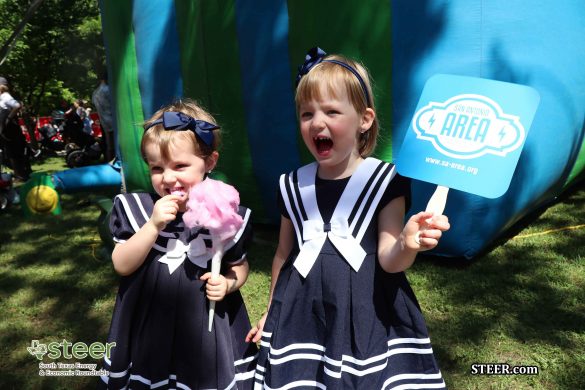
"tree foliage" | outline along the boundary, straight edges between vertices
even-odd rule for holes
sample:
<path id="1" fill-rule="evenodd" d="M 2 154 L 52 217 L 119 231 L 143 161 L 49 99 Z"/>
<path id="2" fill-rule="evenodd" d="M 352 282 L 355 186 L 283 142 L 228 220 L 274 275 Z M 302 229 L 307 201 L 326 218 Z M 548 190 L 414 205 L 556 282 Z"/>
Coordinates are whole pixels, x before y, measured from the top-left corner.
<path id="1" fill-rule="evenodd" d="M 13 95 L 24 102 L 32 112 L 41 115 L 47 115 L 52 110 L 61 106 L 63 101 L 69 102 L 74 99 L 90 99 L 92 90 L 97 86 L 99 74 L 105 69 L 105 57 L 98 4 L 96 0 L 44 0 L 38 9 L 29 21 L 0 70 L 0 75 L 8 78 L 11 83 Z M 30 1 L 14 0 L 1 0 L 0 5 L 0 45 L 5 42 L 19 23 L 30 5 Z"/>

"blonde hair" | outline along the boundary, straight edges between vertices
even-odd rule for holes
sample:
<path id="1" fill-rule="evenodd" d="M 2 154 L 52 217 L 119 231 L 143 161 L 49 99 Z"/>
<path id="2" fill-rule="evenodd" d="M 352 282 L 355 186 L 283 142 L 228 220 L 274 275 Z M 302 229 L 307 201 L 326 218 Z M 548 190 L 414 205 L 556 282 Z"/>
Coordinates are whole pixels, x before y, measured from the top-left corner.
<path id="1" fill-rule="evenodd" d="M 9 88 L 8 85 L 4 84 L 0 84 L 0 93 L 9 92 Z"/>
<path id="2" fill-rule="evenodd" d="M 172 145 L 187 143 L 191 145 L 194 154 L 205 160 L 215 151 L 219 149 L 221 138 L 220 129 L 213 129 L 213 141 L 212 145 L 207 145 L 192 131 L 179 131 L 165 130 L 162 124 L 157 124 L 149 128 L 151 124 L 162 117 L 164 112 L 180 112 L 190 116 L 195 119 L 203 120 L 207 122 L 215 124 L 217 123 L 213 117 L 195 101 L 190 99 L 180 99 L 160 109 L 152 115 L 153 116 L 144 123 L 144 128 L 148 128 L 145 132 L 142 139 L 140 148 L 143 159 L 147 162 L 145 151 L 147 145 L 154 144 L 160 147 L 162 159 L 167 160 L 170 158 L 170 150 Z"/>
<path id="3" fill-rule="evenodd" d="M 324 61 L 316 65 L 306 74 L 301 78 L 296 91 L 295 99 L 297 114 L 302 103 L 312 100 L 317 100 L 321 98 L 322 86 L 333 98 L 345 93 L 358 114 L 362 116 L 367 108 L 371 108 L 375 113 L 375 108 L 370 78 L 368 71 L 362 64 L 339 55 L 328 55 L 323 60 L 334 60 L 342 62 L 352 67 L 362 78 L 369 97 L 369 103 L 359 80 L 351 71 L 336 63 Z M 372 154 L 376 146 L 379 129 L 379 123 L 376 115 L 371 127 L 365 132 L 358 134 L 358 151 L 361 157 L 366 157 Z"/>

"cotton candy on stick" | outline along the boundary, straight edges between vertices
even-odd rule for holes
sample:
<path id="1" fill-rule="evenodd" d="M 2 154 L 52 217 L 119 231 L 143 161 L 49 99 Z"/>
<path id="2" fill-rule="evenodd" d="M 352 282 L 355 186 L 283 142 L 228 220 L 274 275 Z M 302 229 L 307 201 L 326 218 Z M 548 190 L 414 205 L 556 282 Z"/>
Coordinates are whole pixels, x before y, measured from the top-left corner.
<path id="1" fill-rule="evenodd" d="M 202 227 L 209 230 L 213 244 L 212 249 L 213 253 L 211 269 L 212 278 L 219 276 L 225 243 L 235 236 L 243 223 L 242 217 L 237 213 L 239 204 L 239 194 L 235 188 L 220 181 L 208 178 L 191 188 L 187 205 L 187 210 L 183 217 L 186 226 L 191 228 L 196 227 Z M 215 308 L 215 301 L 210 301 L 208 330 L 211 331 L 212 327 Z"/>

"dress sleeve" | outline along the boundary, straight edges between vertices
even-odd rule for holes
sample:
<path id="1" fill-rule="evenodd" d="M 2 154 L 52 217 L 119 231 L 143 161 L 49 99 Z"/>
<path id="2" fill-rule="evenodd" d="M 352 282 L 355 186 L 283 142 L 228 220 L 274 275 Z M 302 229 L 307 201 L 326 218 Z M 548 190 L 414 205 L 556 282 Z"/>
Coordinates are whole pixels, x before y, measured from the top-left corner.
<path id="1" fill-rule="evenodd" d="M 405 199 L 405 211 L 408 211 L 411 205 L 411 180 L 397 173 L 396 173 L 392 180 L 391 180 L 384 193 L 378 206 L 380 210 L 382 209 L 389 203 L 394 199 L 403 196 Z"/>
<path id="2" fill-rule="evenodd" d="M 115 243 L 122 243 L 128 240 L 135 232 L 133 227 L 127 214 L 127 210 L 124 206 L 123 195 L 118 195 L 114 198 L 114 202 L 109 223 L 109 227 Z"/>
<path id="3" fill-rule="evenodd" d="M 250 220 L 251 210 L 244 207 L 240 206 L 238 212 L 242 216 L 244 223 L 230 244 L 228 244 L 229 248 L 225 253 L 221 262 L 232 265 L 236 264 L 246 259 L 248 249 L 251 244 L 253 236 L 252 225 Z"/>
<path id="4" fill-rule="evenodd" d="M 277 192 L 277 205 L 281 215 L 289 219 L 290 219 L 290 217 L 285 205 L 283 197 L 281 192 L 279 187 L 279 189 Z"/>

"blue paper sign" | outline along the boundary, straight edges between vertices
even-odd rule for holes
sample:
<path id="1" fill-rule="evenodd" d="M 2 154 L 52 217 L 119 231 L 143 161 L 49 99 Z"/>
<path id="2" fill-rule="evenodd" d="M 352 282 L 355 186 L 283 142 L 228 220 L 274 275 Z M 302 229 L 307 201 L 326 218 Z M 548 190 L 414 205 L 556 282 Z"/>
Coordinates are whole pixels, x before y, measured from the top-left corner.
<path id="1" fill-rule="evenodd" d="M 470 77 L 440 74 L 429 79 L 425 86 L 396 162 L 398 171 L 401 175 L 490 198 L 497 198 L 507 191 L 527 135 L 540 100 L 538 92 L 531 87 L 498 81 Z"/>

